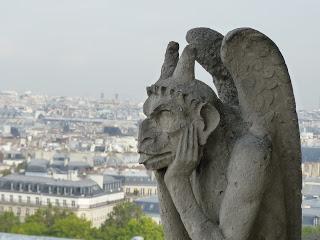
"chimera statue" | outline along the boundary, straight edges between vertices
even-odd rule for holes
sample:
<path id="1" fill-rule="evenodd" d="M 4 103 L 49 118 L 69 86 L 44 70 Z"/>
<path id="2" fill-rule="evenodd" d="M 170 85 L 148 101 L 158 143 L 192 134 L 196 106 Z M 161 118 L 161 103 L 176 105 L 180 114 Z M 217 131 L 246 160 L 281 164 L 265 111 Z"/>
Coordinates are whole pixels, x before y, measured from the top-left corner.
<path id="1" fill-rule="evenodd" d="M 291 82 L 285 62 L 277 46 L 264 34 L 249 28 L 236 29 L 230 32 L 224 37 L 216 31 L 205 28 L 197 28 L 189 31 L 186 37 L 188 43 L 179 59 L 179 45 L 174 42 L 169 42 L 159 80 L 153 85 L 147 88 L 148 97 L 144 105 L 144 112 L 147 117 L 140 126 L 138 150 L 141 156 L 139 161 L 148 169 L 153 170 L 157 179 L 162 222 L 167 240 L 180 240 L 184 239 L 201 240 L 301 240 L 301 155 L 298 124 Z M 196 61 L 212 75 L 219 96 L 207 85 L 195 78 L 194 67 Z"/>

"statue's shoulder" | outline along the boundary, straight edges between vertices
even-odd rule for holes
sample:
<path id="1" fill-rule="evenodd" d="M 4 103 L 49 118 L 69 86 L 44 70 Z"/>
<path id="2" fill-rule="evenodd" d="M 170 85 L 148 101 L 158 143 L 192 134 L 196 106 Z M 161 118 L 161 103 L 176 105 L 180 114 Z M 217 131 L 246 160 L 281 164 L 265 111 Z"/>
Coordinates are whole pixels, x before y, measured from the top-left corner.
<path id="1" fill-rule="evenodd" d="M 269 164 L 270 160 L 270 156 L 272 149 L 272 144 L 268 135 L 261 136 L 251 133 L 253 132 L 248 131 L 245 135 L 241 136 L 236 142 L 233 149 L 231 156 L 230 163 L 233 164 L 237 164 L 237 168 L 248 168 L 255 167 L 255 163 L 259 167 L 265 168 Z"/>

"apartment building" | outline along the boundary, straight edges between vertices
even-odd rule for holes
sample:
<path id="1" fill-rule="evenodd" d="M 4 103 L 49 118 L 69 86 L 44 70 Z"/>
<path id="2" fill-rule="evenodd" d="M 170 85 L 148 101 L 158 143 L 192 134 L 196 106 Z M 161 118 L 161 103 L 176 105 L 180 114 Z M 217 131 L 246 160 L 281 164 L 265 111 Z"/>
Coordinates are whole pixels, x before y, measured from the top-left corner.
<path id="1" fill-rule="evenodd" d="M 112 191 L 106 192 L 94 181 L 90 179 L 85 179 L 77 181 L 64 180 L 60 180 L 44 177 L 39 177 L 16 174 L 12 174 L 1 178 L 0 179 L 0 212 L 5 211 L 10 211 L 19 216 L 22 221 L 24 220 L 26 216 L 33 214 L 38 208 L 51 205 L 54 206 L 68 209 L 72 211 L 78 216 L 86 219 L 92 222 L 92 226 L 98 227 L 107 219 L 108 215 L 116 204 L 124 200 L 124 193 L 118 184 L 110 184 L 116 187 Z"/>

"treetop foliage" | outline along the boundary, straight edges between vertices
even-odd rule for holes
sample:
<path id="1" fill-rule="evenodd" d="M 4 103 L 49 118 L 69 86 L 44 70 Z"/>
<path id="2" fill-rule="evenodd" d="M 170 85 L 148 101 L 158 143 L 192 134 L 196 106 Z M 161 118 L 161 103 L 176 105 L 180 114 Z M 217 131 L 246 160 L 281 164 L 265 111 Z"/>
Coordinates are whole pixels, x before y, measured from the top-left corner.
<path id="1" fill-rule="evenodd" d="M 150 218 L 144 215 L 140 208 L 135 204 L 127 202 L 117 205 L 109 215 L 109 217 L 100 228 L 93 228 L 90 222 L 82 218 L 77 217 L 73 212 L 63 209 L 50 206 L 48 207 L 40 208 L 32 215 L 26 217 L 25 222 L 20 222 L 18 217 L 11 212 L 4 212 L 0 214 L 0 232 L 4 232 L 31 235 L 48 236 L 83 239 L 92 240 L 96 239 L 129 240 L 135 236 L 142 236 L 146 240 L 160 240 L 164 239 L 163 235 L 162 226 L 158 225 Z"/>

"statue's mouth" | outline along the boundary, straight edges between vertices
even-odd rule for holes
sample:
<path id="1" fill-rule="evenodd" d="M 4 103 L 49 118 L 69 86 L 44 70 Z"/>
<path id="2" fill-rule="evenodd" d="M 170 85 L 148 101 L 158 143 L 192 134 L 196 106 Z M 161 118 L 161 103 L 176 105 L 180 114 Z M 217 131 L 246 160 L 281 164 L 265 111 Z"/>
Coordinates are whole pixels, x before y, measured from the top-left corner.
<path id="1" fill-rule="evenodd" d="M 163 153 L 154 155 L 154 154 L 152 155 L 144 153 L 140 153 L 140 157 L 139 162 L 140 164 L 144 164 L 147 169 L 159 169 L 168 166 L 171 161 L 172 157 L 172 153 L 170 152 L 165 152 L 167 153 Z"/>

